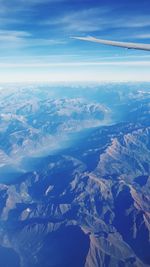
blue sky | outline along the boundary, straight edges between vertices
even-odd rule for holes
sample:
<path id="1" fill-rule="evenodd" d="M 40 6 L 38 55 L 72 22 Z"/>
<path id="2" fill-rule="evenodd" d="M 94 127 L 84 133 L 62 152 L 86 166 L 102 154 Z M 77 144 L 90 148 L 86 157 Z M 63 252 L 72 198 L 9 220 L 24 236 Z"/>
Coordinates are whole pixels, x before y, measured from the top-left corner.
<path id="1" fill-rule="evenodd" d="M 150 15 L 149 17 L 150 4 L 149 0 L 142 0 L 137 1 L 133 0 L 98 0 L 28 0 L 14 0 L 8 1 L 4 0 L 0 0 L 0 81 L 4 81 L 8 82 L 15 81 L 72 81 L 80 80 L 84 81 L 97 80 L 106 80 L 104 81 L 117 80 L 121 81 L 128 80 L 150 80 L 150 56 L 149 52 L 136 51 L 104 46 L 93 43 L 88 43 L 71 39 L 72 36 L 93 36 L 112 40 L 136 42 L 150 43 Z"/>

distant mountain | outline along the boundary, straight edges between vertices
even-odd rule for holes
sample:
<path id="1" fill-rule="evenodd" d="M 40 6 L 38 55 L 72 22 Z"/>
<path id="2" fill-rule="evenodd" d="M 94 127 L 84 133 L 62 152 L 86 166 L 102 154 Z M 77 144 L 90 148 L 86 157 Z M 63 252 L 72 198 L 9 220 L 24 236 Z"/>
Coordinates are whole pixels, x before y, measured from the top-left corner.
<path id="1" fill-rule="evenodd" d="M 10 102 L 12 93 L 6 97 L 4 93 L 0 107 L 0 121 L 1 125 L 0 136 L 0 156 L 4 166 L 10 165 L 14 163 L 19 169 L 22 157 L 36 156 L 45 153 L 49 153 L 50 150 L 55 150 L 62 145 L 62 141 L 65 144 L 68 140 L 67 133 L 76 133 L 82 130 L 98 126 L 107 123 L 111 120 L 110 109 L 99 103 L 90 103 L 82 99 L 66 99 L 68 98 L 60 99 L 49 99 L 41 100 L 41 98 L 37 96 L 30 99 L 24 99 L 24 92 L 20 93 L 18 103 Z M 16 94 L 16 98 L 18 97 L 17 93 L 13 93 Z"/>
<path id="2" fill-rule="evenodd" d="M 124 84 L 120 85 L 119 89 L 114 87 L 91 89 L 93 98 L 91 104 L 83 92 L 83 99 L 79 98 L 69 98 L 44 99 L 34 108 L 28 103 L 19 106 L 13 114 L 8 115 L 4 107 L 2 112 L 10 118 L 1 115 L 1 136 L 5 142 L 1 144 L 0 201 L 0 265 L 7 266 L 22 267 L 48 267 L 52 266 L 69 267 L 129 266 L 142 267 L 150 266 L 150 243 L 149 239 L 150 233 L 150 121 L 149 91 L 143 86 L 146 93 L 128 85 L 129 89 L 124 92 Z M 40 143 L 43 136 L 48 133 L 54 137 L 59 134 L 65 134 L 69 141 L 67 146 L 60 145 L 57 150 L 35 155 L 27 155 L 26 150 L 32 143 L 18 143 L 20 131 L 24 142 L 30 140 L 35 143 Z M 2 170 L 6 162 L 15 167 L 15 153 L 16 145 L 21 150 L 22 156 L 21 164 L 4 176 Z M 107 120 L 105 125 L 101 125 L 101 121 L 105 120 L 109 116 L 109 124 Z M 45 144 L 49 147 L 48 138 Z M 108 99 L 103 99 L 106 93 Z M 53 120 L 54 126 L 50 127 Z M 90 125 L 86 122 L 94 122 Z"/>

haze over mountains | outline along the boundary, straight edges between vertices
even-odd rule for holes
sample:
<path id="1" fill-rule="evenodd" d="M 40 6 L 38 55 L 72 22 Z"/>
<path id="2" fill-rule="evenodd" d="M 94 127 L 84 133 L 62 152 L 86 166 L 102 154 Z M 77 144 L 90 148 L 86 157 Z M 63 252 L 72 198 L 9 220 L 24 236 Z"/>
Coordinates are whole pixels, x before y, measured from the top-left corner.
<path id="1" fill-rule="evenodd" d="M 72 267 L 126 266 L 150 266 L 150 150 L 150 84 L 118 83 L 109 84 L 75 85 L 2 85 L 1 90 L 0 113 L 0 226 L 0 266 L 12 267 L 12 261 L 14 267 Z"/>

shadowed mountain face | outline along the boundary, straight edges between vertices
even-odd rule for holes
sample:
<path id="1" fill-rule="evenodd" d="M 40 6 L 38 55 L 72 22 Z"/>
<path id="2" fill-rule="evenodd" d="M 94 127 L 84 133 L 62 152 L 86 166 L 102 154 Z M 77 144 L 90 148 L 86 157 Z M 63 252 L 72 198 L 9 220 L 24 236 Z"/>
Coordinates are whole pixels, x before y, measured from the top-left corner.
<path id="1" fill-rule="evenodd" d="M 0 141 L 0 266 L 31 267 L 69 267 L 130 266 L 150 266 L 150 132 L 150 84 L 104 84 L 85 87 L 58 87 L 40 86 L 36 88 L 21 87 L 13 90 L 9 87 L 7 91 L 3 90 L 0 105 Z"/>

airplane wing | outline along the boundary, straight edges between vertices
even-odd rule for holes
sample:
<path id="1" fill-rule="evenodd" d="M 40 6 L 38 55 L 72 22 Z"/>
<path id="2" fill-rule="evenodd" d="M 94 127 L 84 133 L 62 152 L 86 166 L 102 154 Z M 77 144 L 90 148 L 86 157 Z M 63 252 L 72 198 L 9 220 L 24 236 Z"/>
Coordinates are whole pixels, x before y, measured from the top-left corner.
<path id="1" fill-rule="evenodd" d="M 122 42 L 106 40 L 96 38 L 92 37 L 73 37 L 71 38 L 76 39 L 86 41 L 94 42 L 106 45 L 115 46 L 124 48 L 131 49 L 141 50 L 150 51 L 150 44 L 134 43 L 126 42 Z"/>

